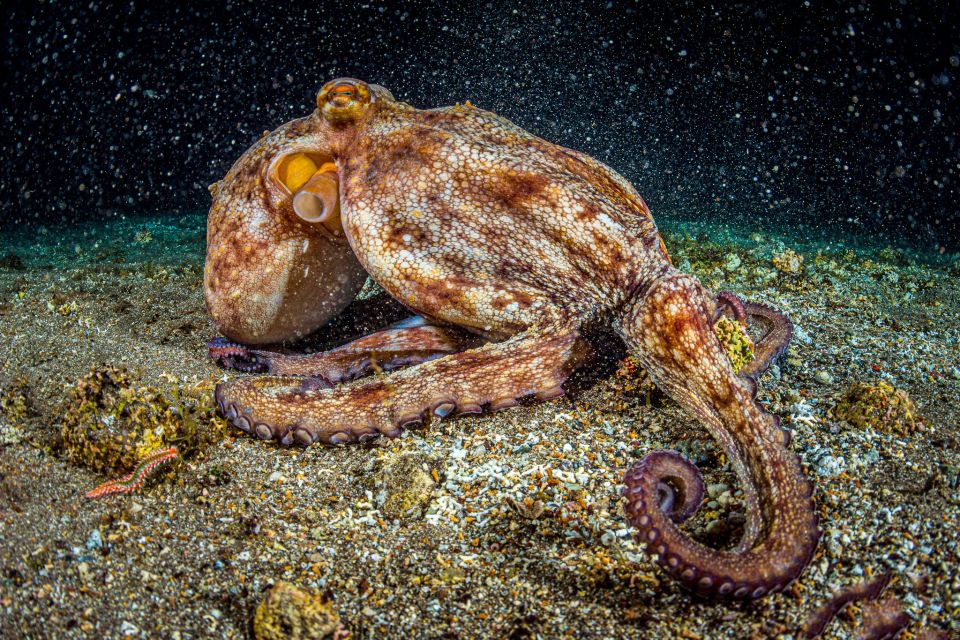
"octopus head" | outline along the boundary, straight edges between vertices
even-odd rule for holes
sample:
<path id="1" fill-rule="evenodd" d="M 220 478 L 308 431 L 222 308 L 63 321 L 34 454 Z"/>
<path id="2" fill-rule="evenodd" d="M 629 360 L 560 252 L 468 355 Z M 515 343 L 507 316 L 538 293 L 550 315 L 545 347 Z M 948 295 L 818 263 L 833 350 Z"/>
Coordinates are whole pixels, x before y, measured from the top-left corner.
<path id="1" fill-rule="evenodd" d="M 325 133 L 312 117 L 289 123 L 262 138 L 237 161 L 224 180 L 211 187 L 213 199 L 208 218 L 204 291 L 208 311 L 218 329 L 230 339 L 247 344 L 267 344 L 293 340 L 320 328 L 354 299 L 366 276 L 345 238 L 340 219 L 340 204 L 337 172 Z"/>

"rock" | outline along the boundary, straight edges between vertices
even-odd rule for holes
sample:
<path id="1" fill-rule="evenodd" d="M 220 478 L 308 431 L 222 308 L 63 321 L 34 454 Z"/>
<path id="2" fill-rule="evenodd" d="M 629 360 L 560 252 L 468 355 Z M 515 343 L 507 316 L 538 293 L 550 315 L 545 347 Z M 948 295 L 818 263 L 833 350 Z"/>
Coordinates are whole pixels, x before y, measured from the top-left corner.
<path id="1" fill-rule="evenodd" d="M 857 382 L 850 386 L 833 410 L 834 416 L 858 428 L 867 428 L 907 436 L 922 428 L 924 420 L 917 412 L 916 407 L 905 390 L 898 389 L 885 380 L 879 380 L 874 383 Z"/>
<path id="2" fill-rule="evenodd" d="M 823 449 L 814 456 L 814 468 L 818 475 L 822 477 L 834 477 L 843 472 L 846 466 L 845 459 L 842 457 L 834 456 L 829 449 Z"/>
<path id="3" fill-rule="evenodd" d="M 731 272 L 736 271 L 741 265 L 741 260 L 739 256 L 735 253 L 731 253 L 724 259 L 723 267 L 726 271 Z"/>
<path id="4" fill-rule="evenodd" d="M 338 636 L 341 628 L 339 615 L 329 599 L 311 590 L 305 591 L 285 582 L 280 582 L 268 589 L 255 612 L 253 622 L 253 635 L 256 640 L 313 640 L 332 639 Z"/>
<path id="5" fill-rule="evenodd" d="M 132 623 L 128 621 L 122 621 L 120 628 L 120 632 L 125 636 L 134 636 L 139 634 L 140 630 L 137 626 Z"/>
<path id="6" fill-rule="evenodd" d="M 828 385 L 832 383 L 833 379 L 832 375 L 825 371 L 821 371 L 816 372 L 814 376 L 815 380 L 821 384 Z"/>
<path id="7" fill-rule="evenodd" d="M 390 453 L 378 459 L 373 471 L 375 493 L 382 496 L 381 510 L 384 516 L 394 519 L 409 517 L 419 518 L 423 516 L 432 498 L 433 490 L 439 477 L 437 461 L 423 452 L 405 452 L 397 454 Z"/>
<path id="8" fill-rule="evenodd" d="M 797 275 L 801 273 L 803 269 L 803 256 L 790 249 L 785 249 L 784 251 L 774 254 L 772 258 L 772 263 L 775 268 L 782 273 L 793 275 Z"/>
<path id="9" fill-rule="evenodd" d="M 794 322 L 794 338 L 806 344 L 812 344 L 813 340 L 810 336 L 801 326 Z"/>
<path id="10" fill-rule="evenodd" d="M 721 494 L 729 490 L 729 486 L 725 483 L 711 483 L 706 486 L 706 490 L 708 495 L 712 498 L 717 498 Z"/>
<path id="11" fill-rule="evenodd" d="M 188 456 L 205 447 L 221 440 L 226 435 L 226 422 L 215 414 L 216 404 L 213 399 L 212 387 L 182 387 L 178 384 L 163 388 L 136 384 L 126 368 L 109 365 L 100 365 L 92 368 L 88 374 L 79 379 L 69 392 L 60 421 L 59 443 L 68 461 L 100 473 L 114 474 L 132 471 L 139 462 L 152 453 L 175 444 L 181 456 Z"/>
<path id="12" fill-rule="evenodd" d="M 85 562 L 82 562 L 77 565 L 77 569 L 79 577 L 81 581 L 84 585 L 89 585 L 93 579 L 93 575 L 89 563 Z"/>
<path id="13" fill-rule="evenodd" d="M 89 536 L 86 542 L 86 547 L 90 550 L 94 550 L 99 548 L 103 546 L 103 542 L 101 533 L 99 529 L 94 529 Z"/>

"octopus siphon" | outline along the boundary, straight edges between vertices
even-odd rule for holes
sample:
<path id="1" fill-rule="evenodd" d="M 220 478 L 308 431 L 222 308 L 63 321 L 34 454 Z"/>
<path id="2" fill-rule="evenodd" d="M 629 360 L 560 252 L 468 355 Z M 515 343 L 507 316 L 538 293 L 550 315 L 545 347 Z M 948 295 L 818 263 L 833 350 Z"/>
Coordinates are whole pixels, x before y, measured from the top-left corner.
<path id="1" fill-rule="evenodd" d="M 275 439 L 284 445 L 341 444 L 394 436 L 432 419 L 508 409 L 527 395 L 543 401 L 563 396 L 565 380 L 592 352 L 586 333 L 598 326 L 614 330 L 657 385 L 705 426 L 721 445 L 743 488 L 747 516 L 741 540 L 732 550 L 715 549 L 694 540 L 678 526 L 696 512 L 705 491 L 699 469 L 675 451 L 652 451 L 625 474 L 623 491 L 627 518 L 661 566 L 691 591 L 708 598 L 753 599 L 784 589 L 810 561 L 820 536 L 812 486 L 790 446 L 790 434 L 756 400 L 756 378 L 787 348 L 793 326 L 782 312 L 726 293 L 714 294 L 673 266 L 646 203 L 625 178 L 594 158 L 536 137 L 496 114 L 465 104 L 423 111 L 395 99 L 384 87 L 345 77 L 322 86 L 313 112 L 262 136 L 211 189 L 204 285 L 206 307 L 224 337 L 210 342 L 210 354 L 224 366 L 265 375 L 241 376 L 216 387 L 218 409 L 233 425 L 260 439 Z M 309 355 L 282 354 L 257 347 L 297 339 L 325 325 L 354 299 L 368 276 L 414 314 L 411 318 L 331 350 Z M 754 360 L 735 372 L 712 327 L 722 315 L 760 325 Z M 362 377 L 375 369 L 389 374 Z"/>

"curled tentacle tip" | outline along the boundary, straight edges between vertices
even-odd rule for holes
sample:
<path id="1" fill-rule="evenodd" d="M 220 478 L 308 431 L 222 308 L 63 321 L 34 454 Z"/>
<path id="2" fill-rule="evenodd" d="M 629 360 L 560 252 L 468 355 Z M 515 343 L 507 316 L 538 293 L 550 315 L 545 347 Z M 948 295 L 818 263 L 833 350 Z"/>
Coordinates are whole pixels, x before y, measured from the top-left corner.
<path id="1" fill-rule="evenodd" d="M 222 337 L 218 337 L 207 342 L 208 356 L 224 368 L 254 373 L 267 371 L 269 367 L 255 352 L 251 352 L 248 348 L 240 344 L 232 342 Z"/>
<path id="2" fill-rule="evenodd" d="M 742 322 L 746 322 L 746 312 L 742 300 L 734 293 L 728 291 L 718 292 L 716 297 L 717 301 L 717 307 L 713 318 L 715 322 L 724 312 L 728 308 L 730 312 L 737 321 Z"/>
<path id="3" fill-rule="evenodd" d="M 656 504 L 665 515 L 675 522 L 683 522 L 695 513 L 703 499 L 705 489 L 702 477 L 697 467 L 676 451 L 662 450 L 649 453 L 629 470 L 624 479 L 625 488 L 624 493 L 629 496 L 639 496 L 641 500 L 628 504 L 628 513 L 632 511 L 641 527 L 645 527 L 650 515 L 641 513 L 652 504 Z M 656 495 L 644 495 L 649 491 Z"/>

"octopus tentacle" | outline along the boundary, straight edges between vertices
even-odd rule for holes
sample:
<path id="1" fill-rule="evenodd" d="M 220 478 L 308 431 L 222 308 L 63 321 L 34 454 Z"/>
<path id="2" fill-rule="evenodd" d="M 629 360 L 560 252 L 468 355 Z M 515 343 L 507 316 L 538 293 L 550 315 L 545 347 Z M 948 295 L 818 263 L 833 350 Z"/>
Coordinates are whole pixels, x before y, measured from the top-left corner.
<path id="1" fill-rule="evenodd" d="M 743 301 L 734 293 L 727 291 L 721 291 L 716 296 L 716 307 L 713 316 L 714 322 L 728 310 L 736 320 L 742 322 L 747 322 L 747 315 L 745 310 Z"/>
<path id="2" fill-rule="evenodd" d="M 894 597 L 879 600 L 892 580 L 892 574 L 884 573 L 867 580 L 858 582 L 835 593 L 829 600 L 814 611 L 802 628 L 803 637 L 812 640 L 819 637 L 833 619 L 851 603 L 859 601 L 866 601 L 863 610 L 863 625 L 856 638 L 866 640 L 876 640 L 894 637 L 910 623 L 911 619 L 903 610 L 902 604 Z"/>
<path id="3" fill-rule="evenodd" d="M 741 599 L 754 598 L 783 589 L 808 564 L 820 537 L 811 483 L 805 478 L 798 458 L 787 447 L 788 439 L 774 416 L 764 411 L 753 399 L 754 387 L 734 372 L 711 328 L 713 298 L 694 278 L 670 269 L 641 296 L 629 303 L 618 320 L 618 327 L 629 347 L 654 380 L 685 409 L 696 415 L 723 447 L 742 485 L 748 515 L 742 540 L 736 549 L 729 551 L 712 549 L 695 541 L 682 532 L 660 506 L 659 492 L 661 485 L 685 466 L 691 467 L 683 473 L 693 473 L 693 466 L 680 457 L 659 452 L 648 455 L 626 473 L 624 494 L 628 519 L 658 558 L 659 563 L 687 587 L 701 595 Z"/>
<path id="4" fill-rule="evenodd" d="M 681 523 L 696 513 L 703 499 L 705 489 L 702 477 L 698 469 L 687 461 L 676 451 L 664 450 L 650 455 L 657 459 L 661 472 L 657 487 L 660 509 L 676 523 Z"/>
<path id="5" fill-rule="evenodd" d="M 544 400 L 564 394 L 561 385 L 584 356 L 586 349 L 574 327 L 554 327 L 547 330 L 528 330 L 500 343 L 493 343 L 419 364 L 371 381 L 362 381 L 332 389 L 309 383 L 309 379 L 267 376 L 241 379 L 218 385 L 215 395 L 220 410 L 234 425 L 263 439 L 276 438 L 284 444 L 308 445 L 318 441 L 328 445 L 371 439 L 381 434 L 396 437 L 402 429 L 419 425 L 428 414 L 440 418 L 452 415 L 480 413 L 484 404 L 494 411 L 514 406 L 518 398 L 533 394 Z"/>
<path id="6" fill-rule="evenodd" d="M 249 350 L 245 345 L 229 341 L 226 337 L 218 337 L 208 341 L 206 345 L 208 349 L 208 356 L 224 368 L 252 373 L 265 372 L 266 367 L 257 360 L 256 351 Z"/>
<path id="7" fill-rule="evenodd" d="M 754 345 L 754 359 L 743 367 L 740 374 L 755 379 L 761 374 L 781 355 L 785 352 L 792 338 L 794 329 L 792 323 L 784 313 L 774 308 L 764 304 L 750 301 L 743 301 L 743 308 L 750 323 L 759 323 L 767 329 Z"/>
<path id="8" fill-rule="evenodd" d="M 904 610 L 902 602 L 893 595 L 879 600 L 866 603 L 863 607 L 863 621 L 860 629 L 855 640 L 893 640 L 912 622 L 911 618 Z"/>
<path id="9" fill-rule="evenodd" d="M 746 300 L 729 291 L 723 291 L 716 294 L 712 302 L 712 322 L 715 323 L 721 316 L 729 316 L 740 322 L 763 327 L 763 332 L 754 345 L 754 358 L 741 369 L 740 374 L 756 380 L 788 347 L 793 334 L 793 324 L 783 312 L 764 304 Z"/>
<path id="10" fill-rule="evenodd" d="M 311 376 L 321 378 L 332 384 L 359 377 L 378 367 L 384 370 L 388 370 L 419 363 L 461 350 L 477 342 L 476 338 L 460 330 L 430 326 L 421 318 L 414 318 L 327 351 L 313 354 L 291 355 L 245 347 L 219 339 L 208 342 L 209 356 L 226 368 L 285 376 Z"/>

